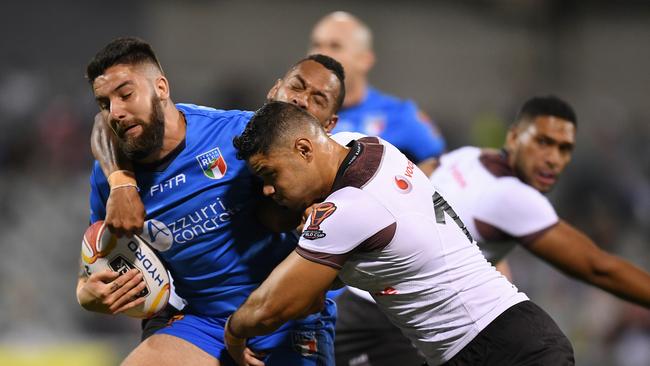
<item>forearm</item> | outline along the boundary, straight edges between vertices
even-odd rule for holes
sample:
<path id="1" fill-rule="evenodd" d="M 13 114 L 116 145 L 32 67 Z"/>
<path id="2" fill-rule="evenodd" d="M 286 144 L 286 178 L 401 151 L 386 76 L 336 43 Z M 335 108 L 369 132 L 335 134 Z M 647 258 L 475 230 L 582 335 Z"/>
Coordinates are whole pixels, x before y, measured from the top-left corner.
<path id="1" fill-rule="evenodd" d="M 589 279 L 592 284 L 621 298 L 626 300 L 646 307 L 650 307 L 650 274 L 644 271 L 623 259 L 607 253 L 603 253 L 598 261 L 594 266 Z"/>
<path id="2" fill-rule="evenodd" d="M 417 164 L 418 168 L 428 177 L 434 172 L 437 167 L 438 167 L 439 163 L 438 159 L 434 158 L 429 158 L 422 161 Z"/>
<path id="3" fill-rule="evenodd" d="M 107 178 L 113 173 L 122 170 L 132 171 L 133 167 L 130 161 L 120 152 L 116 136 L 109 126 L 103 114 L 101 113 L 96 115 L 91 137 L 91 146 L 92 154 L 99 163 L 102 170 Z"/>
<path id="4" fill-rule="evenodd" d="M 271 333 L 291 318 L 300 316 L 297 310 L 294 314 L 288 309 L 282 309 L 278 306 L 271 304 L 272 300 L 266 298 L 256 290 L 247 300 L 231 317 L 229 323 L 229 331 L 235 336 L 241 338 L 247 338 Z"/>

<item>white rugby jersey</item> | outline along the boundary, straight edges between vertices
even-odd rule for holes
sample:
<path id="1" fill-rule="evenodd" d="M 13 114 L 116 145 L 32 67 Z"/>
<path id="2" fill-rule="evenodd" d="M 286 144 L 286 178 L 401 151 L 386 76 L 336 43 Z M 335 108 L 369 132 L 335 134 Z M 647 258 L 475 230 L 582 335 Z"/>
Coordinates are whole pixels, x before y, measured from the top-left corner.
<path id="1" fill-rule="evenodd" d="M 347 284 L 369 292 L 386 315 L 421 351 L 431 366 L 446 362 L 466 345 L 495 318 L 511 306 L 528 298 L 521 293 L 488 263 L 453 210 L 433 188 L 428 179 L 421 171 L 392 145 L 373 137 L 366 137 L 349 143 L 350 151 L 339 170 L 332 191 L 325 201 L 314 208 L 305 225 L 296 251 L 305 258 L 340 270 L 339 277 Z"/>
<path id="2" fill-rule="evenodd" d="M 558 223 L 558 216 L 547 198 L 535 189 L 519 180 L 507 163 L 507 157 L 503 151 L 491 150 L 484 150 L 474 147 L 463 147 L 442 156 L 439 166 L 430 177 L 434 186 L 454 208 L 465 224 L 488 260 L 495 263 L 502 259 L 518 242 L 527 245 Z"/>

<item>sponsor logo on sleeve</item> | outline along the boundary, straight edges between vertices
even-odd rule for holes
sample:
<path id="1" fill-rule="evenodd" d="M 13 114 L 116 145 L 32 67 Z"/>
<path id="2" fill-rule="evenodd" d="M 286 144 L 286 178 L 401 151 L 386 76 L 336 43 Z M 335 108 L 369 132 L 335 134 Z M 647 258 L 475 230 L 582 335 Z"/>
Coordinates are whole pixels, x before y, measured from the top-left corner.
<path id="1" fill-rule="evenodd" d="M 325 202 L 313 207 L 310 217 L 310 224 L 303 232 L 303 237 L 309 240 L 313 240 L 325 237 L 326 233 L 320 230 L 320 226 L 323 221 L 330 216 L 336 211 L 336 207 L 334 203 L 330 202 Z"/>
<path id="2" fill-rule="evenodd" d="M 226 173 L 227 169 L 227 165 L 225 160 L 223 156 L 218 147 L 215 148 L 197 156 L 195 156 L 205 176 L 211 179 L 220 179 L 224 177 Z"/>
<path id="3" fill-rule="evenodd" d="M 394 183 L 395 183 L 394 187 L 401 193 L 405 193 L 403 194 L 409 193 L 412 189 L 412 185 L 409 180 L 405 177 L 400 175 L 396 175 L 394 178 Z"/>

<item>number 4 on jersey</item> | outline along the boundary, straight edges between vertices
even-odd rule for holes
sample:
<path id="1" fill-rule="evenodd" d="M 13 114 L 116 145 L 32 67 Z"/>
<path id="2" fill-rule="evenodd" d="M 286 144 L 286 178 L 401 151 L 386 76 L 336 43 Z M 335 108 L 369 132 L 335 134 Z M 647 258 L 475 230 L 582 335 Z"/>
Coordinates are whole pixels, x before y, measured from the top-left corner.
<path id="1" fill-rule="evenodd" d="M 447 213 L 451 217 L 466 236 L 470 242 L 473 242 L 473 239 L 471 235 L 465 225 L 449 204 L 445 200 L 437 191 L 432 197 L 436 222 L 440 224 L 446 224 L 444 214 Z"/>

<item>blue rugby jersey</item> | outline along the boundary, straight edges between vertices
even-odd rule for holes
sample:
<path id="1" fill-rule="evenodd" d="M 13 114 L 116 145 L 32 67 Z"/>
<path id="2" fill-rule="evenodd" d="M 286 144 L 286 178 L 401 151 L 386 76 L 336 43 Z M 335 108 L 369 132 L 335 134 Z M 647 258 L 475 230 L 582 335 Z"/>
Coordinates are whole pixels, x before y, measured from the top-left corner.
<path id="1" fill-rule="evenodd" d="M 232 139 L 243 131 L 253 113 L 240 111 L 226 111 L 186 104 L 177 104 L 178 109 L 185 115 L 187 126 L 185 146 L 161 172 L 136 166 L 136 175 L 147 214 L 143 235 L 151 241 L 174 278 L 177 293 L 189 303 L 185 310 L 200 315 L 218 317 L 233 313 L 248 296 L 295 247 L 296 241 L 294 235 L 272 233 L 259 222 L 255 215 L 255 205 L 262 196 L 261 187 L 247 168 L 245 162 L 237 159 Z M 105 218 L 105 208 L 110 186 L 96 161 L 91 178 L 91 222 Z"/>
<path id="2" fill-rule="evenodd" d="M 345 132 L 358 132 L 370 136 L 378 136 L 395 146 L 410 159 L 417 163 L 428 158 L 437 157 L 444 151 L 445 143 L 443 138 L 432 123 L 421 116 L 415 103 L 411 101 L 406 101 L 384 94 L 373 88 L 368 88 L 365 99 L 360 103 L 354 106 L 342 109 L 338 114 L 339 120 L 332 133 Z"/>

